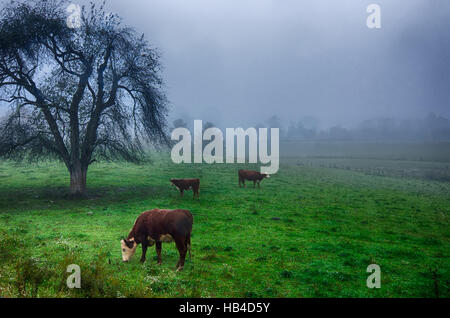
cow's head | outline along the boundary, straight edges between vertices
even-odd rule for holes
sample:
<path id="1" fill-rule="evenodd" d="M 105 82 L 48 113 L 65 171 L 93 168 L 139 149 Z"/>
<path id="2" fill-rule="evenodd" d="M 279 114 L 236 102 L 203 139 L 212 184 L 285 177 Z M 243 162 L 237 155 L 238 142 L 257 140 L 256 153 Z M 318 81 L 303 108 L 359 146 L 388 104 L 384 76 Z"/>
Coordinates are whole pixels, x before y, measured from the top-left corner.
<path id="1" fill-rule="evenodd" d="M 137 247 L 137 243 L 133 240 L 135 239 L 133 238 L 129 239 L 122 239 L 121 242 L 122 258 L 124 262 L 128 262 L 135 252 Z"/>
<path id="2" fill-rule="evenodd" d="M 265 178 L 270 178 L 270 175 L 268 174 L 263 174 Z"/>
<path id="3" fill-rule="evenodd" d="M 176 183 L 176 181 L 180 180 L 178 179 L 170 179 L 172 186 L 177 187 L 175 188 L 179 189 L 179 187 Z"/>

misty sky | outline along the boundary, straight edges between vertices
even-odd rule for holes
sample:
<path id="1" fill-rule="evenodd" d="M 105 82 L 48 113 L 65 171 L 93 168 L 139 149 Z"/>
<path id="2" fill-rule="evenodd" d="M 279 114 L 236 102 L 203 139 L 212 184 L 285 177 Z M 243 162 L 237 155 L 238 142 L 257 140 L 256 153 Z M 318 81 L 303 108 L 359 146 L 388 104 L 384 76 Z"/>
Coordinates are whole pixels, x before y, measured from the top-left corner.
<path id="1" fill-rule="evenodd" d="M 209 120 L 222 127 L 252 126 L 275 114 L 287 123 L 309 116 L 317 117 L 322 127 L 340 124 L 349 128 L 365 119 L 377 117 L 396 117 L 407 118 L 424 117 L 431 111 L 450 118 L 450 0 L 312 0 L 308 1 L 286 0 L 108 0 L 106 6 L 107 10 L 117 13 L 124 19 L 124 23 L 136 27 L 161 52 L 167 93 L 171 108 L 170 120 L 183 116 L 190 121 L 197 119 Z M 366 7 L 374 2 L 381 6 L 381 29 L 368 29 Z M 86 1 L 71 1 L 82 4 Z"/>

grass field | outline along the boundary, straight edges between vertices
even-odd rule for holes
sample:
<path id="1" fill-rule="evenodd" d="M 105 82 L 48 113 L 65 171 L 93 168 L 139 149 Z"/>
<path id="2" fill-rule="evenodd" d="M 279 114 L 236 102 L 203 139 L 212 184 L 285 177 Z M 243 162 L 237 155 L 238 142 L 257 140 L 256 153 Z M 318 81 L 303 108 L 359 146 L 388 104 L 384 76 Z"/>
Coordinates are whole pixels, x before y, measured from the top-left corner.
<path id="1" fill-rule="evenodd" d="M 261 182 L 261 188 L 238 188 L 237 170 L 242 167 L 257 168 L 251 165 L 174 165 L 168 156 L 158 155 L 151 164 L 137 165 L 122 163 L 95 163 L 90 168 L 88 176 L 89 199 L 75 201 L 64 199 L 68 189 L 68 173 L 63 165 L 55 162 L 16 165 L 0 161 L 0 296 L 5 297 L 436 297 L 450 297 L 450 185 L 448 181 L 371 174 L 330 165 L 310 165 L 295 161 L 282 163 L 279 173 Z M 140 212 L 154 208 L 185 208 L 193 212 L 192 261 L 187 261 L 183 272 L 175 272 L 178 253 L 173 243 L 163 245 L 163 265 L 157 266 L 155 248 L 148 249 L 146 264 L 139 264 L 140 248 L 130 263 L 122 263 L 119 240 L 127 234 Z M 182 199 L 168 181 L 174 177 L 197 177 L 201 179 L 200 200 L 193 200 L 190 190 Z M 381 289 L 370 289 L 366 287 L 367 266 L 374 263 L 381 267 Z M 81 289 L 68 289 L 66 266 L 73 263 L 81 267 Z"/>

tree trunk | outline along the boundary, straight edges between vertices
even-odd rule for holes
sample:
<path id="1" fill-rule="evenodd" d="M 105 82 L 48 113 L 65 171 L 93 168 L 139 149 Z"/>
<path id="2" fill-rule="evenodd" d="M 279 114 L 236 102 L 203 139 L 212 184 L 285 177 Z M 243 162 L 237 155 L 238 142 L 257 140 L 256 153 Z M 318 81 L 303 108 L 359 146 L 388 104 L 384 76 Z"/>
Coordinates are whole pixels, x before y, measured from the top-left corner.
<path id="1" fill-rule="evenodd" d="M 80 166 L 74 166 L 70 171 L 70 197 L 75 199 L 78 198 L 82 198 L 86 197 L 86 186 L 87 172 L 87 168 L 84 168 Z"/>

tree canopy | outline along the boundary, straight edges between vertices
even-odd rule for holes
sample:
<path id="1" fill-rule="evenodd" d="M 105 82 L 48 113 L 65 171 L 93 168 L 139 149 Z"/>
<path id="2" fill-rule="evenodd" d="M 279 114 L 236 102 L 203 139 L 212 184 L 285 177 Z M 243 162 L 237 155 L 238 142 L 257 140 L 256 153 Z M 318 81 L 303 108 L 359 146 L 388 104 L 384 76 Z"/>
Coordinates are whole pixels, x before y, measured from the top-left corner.
<path id="1" fill-rule="evenodd" d="M 73 28 L 67 22 L 67 1 L 43 1 L 11 2 L 0 11 L 0 100 L 9 104 L 10 110 L 0 122 L 0 156 L 17 160 L 25 158 L 39 159 L 45 157 L 59 158 L 64 162 L 71 176 L 71 193 L 76 196 L 85 194 L 87 169 L 92 162 L 98 159 L 121 159 L 134 162 L 140 161 L 144 156 L 144 145 L 149 142 L 160 144 L 168 142 L 166 129 L 167 101 L 164 94 L 158 51 L 131 27 L 123 25 L 117 15 L 106 13 L 103 6 L 97 7 L 92 3 L 88 9 L 82 6 L 79 27 Z"/>

